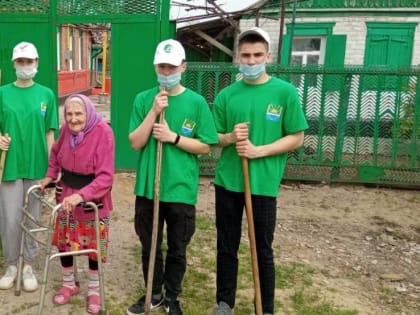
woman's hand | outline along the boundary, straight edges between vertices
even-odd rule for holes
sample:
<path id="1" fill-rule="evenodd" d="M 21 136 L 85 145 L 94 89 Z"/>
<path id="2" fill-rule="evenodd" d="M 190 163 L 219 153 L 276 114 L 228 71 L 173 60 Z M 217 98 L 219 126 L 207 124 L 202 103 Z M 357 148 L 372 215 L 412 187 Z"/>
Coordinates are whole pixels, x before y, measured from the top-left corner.
<path id="1" fill-rule="evenodd" d="M 37 183 L 41 186 L 41 191 L 45 190 L 45 188 L 54 180 L 50 177 L 46 177 L 42 179 Z"/>
<path id="2" fill-rule="evenodd" d="M 84 201 L 81 195 L 77 193 L 76 193 L 64 198 L 61 203 L 62 205 L 62 209 L 68 213 L 71 213 L 80 203 Z"/>

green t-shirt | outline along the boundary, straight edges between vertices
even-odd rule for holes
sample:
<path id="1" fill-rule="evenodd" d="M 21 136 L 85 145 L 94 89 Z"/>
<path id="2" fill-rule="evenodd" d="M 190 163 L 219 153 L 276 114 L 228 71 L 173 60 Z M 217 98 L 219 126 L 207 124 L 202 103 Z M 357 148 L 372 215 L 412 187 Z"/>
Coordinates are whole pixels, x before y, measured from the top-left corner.
<path id="1" fill-rule="evenodd" d="M 0 87 L 0 130 L 3 135 L 7 133 L 11 138 L 9 149 L 7 155 L 3 177 L 3 181 L 11 181 L 22 178 L 31 179 L 39 179 L 44 177 L 48 166 L 48 148 L 46 138 L 46 133 L 51 129 L 56 130 L 58 127 L 58 111 L 55 96 L 51 89 L 36 83 L 29 87 L 17 87 L 12 83 Z"/>
<path id="2" fill-rule="evenodd" d="M 178 202 L 195 205 L 197 201 L 199 174 L 199 167 L 197 155 L 189 153 L 170 143 L 163 143 L 162 150 L 162 158 L 160 184 L 160 200 L 166 202 Z M 195 138 L 204 143 L 213 144 L 219 142 L 209 106 L 203 97 L 191 90 L 187 89 L 177 96 L 168 96 L 169 105 L 165 110 L 165 118 L 170 129 L 184 137 Z M 157 142 L 151 134 L 147 144 L 139 152 L 135 190 L 136 195 L 152 199 L 154 195 L 154 182 L 156 163 Z M 152 107 L 155 96 L 159 93 L 159 88 L 157 87 L 138 94 L 134 100 L 133 109 L 129 126 L 129 133 L 138 127 Z"/>
<path id="3" fill-rule="evenodd" d="M 213 109 L 213 115 L 217 131 L 222 134 L 232 132 L 235 125 L 244 122 L 249 122 L 249 138 L 252 143 L 257 146 L 271 143 L 287 135 L 296 133 L 304 130 L 308 127 L 296 89 L 293 85 L 272 76 L 266 83 L 255 85 L 246 84 L 243 80 L 236 82 L 222 90 L 216 97 Z M 287 154 L 281 154 L 258 159 L 250 159 L 249 164 L 251 194 L 276 197 L 283 174 L 287 159 Z M 222 186 L 226 189 L 237 192 L 244 192 L 242 165 L 234 144 L 223 148 L 222 152 L 216 167 L 215 184 Z"/>

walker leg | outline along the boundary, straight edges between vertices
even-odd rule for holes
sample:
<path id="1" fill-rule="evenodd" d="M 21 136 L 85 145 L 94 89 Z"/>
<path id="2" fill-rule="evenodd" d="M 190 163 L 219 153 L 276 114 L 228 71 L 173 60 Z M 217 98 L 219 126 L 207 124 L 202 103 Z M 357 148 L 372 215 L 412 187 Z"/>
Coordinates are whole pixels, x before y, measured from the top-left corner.
<path id="1" fill-rule="evenodd" d="M 46 253 L 45 262 L 43 274 L 41 285 L 40 295 L 40 299 L 39 306 L 38 315 L 42 315 L 43 313 L 43 309 L 45 301 L 46 287 L 47 283 L 48 271 L 49 269 L 50 255 Z"/>
<path id="2" fill-rule="evenodd" d="M 105 296 L 104 281 L 104 277 L 102 261 L 101 249 L 100 236 L 100 226 L 99 211 L 97 207 L 96 206 L 95 213 L 95 217 L 96 239 L 96 246 L 97 244 L 96 252 L 98 263 L 98 274 L 99 278 L 100 294 L 100 299 L 101 309 L 100 314 L 106 314 L 105 305 Z"/>
<path id="3" fill-rule="evenodd" d="M 53 256 L 52 251 L 53 248 L 52 243 L 52 239 L 54 231 L 54 227 L 56 219 L 56 215 L 59 208 L 56 206 L 52 211 L 51 215 L 50 215 L 47 233 L 47 240 L 45 246 L 45 260 L 42 280 L 41 284 L 40 297 L 38 315 L 43 315 L 43 310 L 45 302 L 46 288 L 49 269 L 50 262 Z"/>
<path id="4" fill-rule="evenodd" d="M 78 255 L 74 255 L 73 258 L 73 271 L 75 283 L 77 287 L 80 287 L 80 282 L 78 273 L 77 256 Z"/>

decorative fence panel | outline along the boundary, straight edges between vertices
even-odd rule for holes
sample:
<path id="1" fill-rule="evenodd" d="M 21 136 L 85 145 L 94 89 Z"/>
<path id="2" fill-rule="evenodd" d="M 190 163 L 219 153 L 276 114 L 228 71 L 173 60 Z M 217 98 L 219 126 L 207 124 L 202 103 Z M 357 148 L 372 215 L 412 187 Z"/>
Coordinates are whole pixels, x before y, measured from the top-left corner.
<path id="1" fill-rule="evenodd" d="M 304 145 L 300 149 L 290 153 L 285 178 L 289 179 L 334 182 L 353 182 L 420 187 L 420 69 L 412 69 L 378 70 L 354 67 L 341 69 L 305 68 L 279 68 L 271 65 L 267 70 L 273 75 L 294 83 L 297 87 L 310 128 L 305 133 Z M 222 88 L 240 78 L 237 72 L 237 68 L 230 64 L 208 64 L 190 63 L 183 80 L 185 85 L 205 96 L 211 106 L 215 96 Z M 213 175 L 220 149 L 215 148 L 209 155 L 200 158 L 202 175 Z"/>

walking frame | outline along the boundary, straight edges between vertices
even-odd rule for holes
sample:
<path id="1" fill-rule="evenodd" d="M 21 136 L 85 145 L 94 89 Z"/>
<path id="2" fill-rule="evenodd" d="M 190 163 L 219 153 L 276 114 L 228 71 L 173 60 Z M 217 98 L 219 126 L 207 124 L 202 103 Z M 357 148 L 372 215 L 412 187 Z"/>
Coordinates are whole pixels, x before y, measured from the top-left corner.
<path id="1" fill-rule="evenodd" d="M 36 242 L 46 247 L 46 254 L 42 280 L 41 282 L 40 297 L 38 315 L 42 315 L 44 306 L 48 273 L 49 269 L 50 261 L 57 257 L 82 255 L 92 253 L 97 254 L 98 266 L 98 270 L 100 293 L 100 301 L 101 309 L 99 314 L 103 315 L 107 314 L 104 301 L 105 292 L 104 287 L 104 278 L 102 266 L 102 262 L 100 242 L 100 230 L 99 211 L 97 205 L 92 202 L 86 202 L 84 205 L 91 207 L 94 211 L 95 215 L 95 224 L 97 245 L 97 249 L 87 249 L 65 252 L 57 252 L 53 253 L 52 241 L 56 219 L 59 211 L 64 211 L 61 204 L 54 205 L 45 199 L 43 194 L 40 189 L 41 185 L 34 185 L 28 189 L 25 198 L 25 203 L 23 209 L 23 218 L 20 225 L 22 229 L 22 234 L 18 264 L 18 268 L 17 281 L 15 289 L 15 296 L 19 296 L 21 293 L 23 258 L 24 245 L 26 236 L 33 238 Z M 49 218 L 48 224 L 43 224 L 33 217 L 28 211 L 29 196 L 33 196 L 41 201 L 41 206 L 46 206 L 51 212 Z M 35 236 L 40 232 L 47 232 L 47 240 L 43 241 Z M 79 287 L 79 282 L 77 274 L 77 269 L 76 258 L 73 265 L 76 284 Z M 28 222 L 32 223 L 33 228 L 29 228 L 27 224 Z"/>

